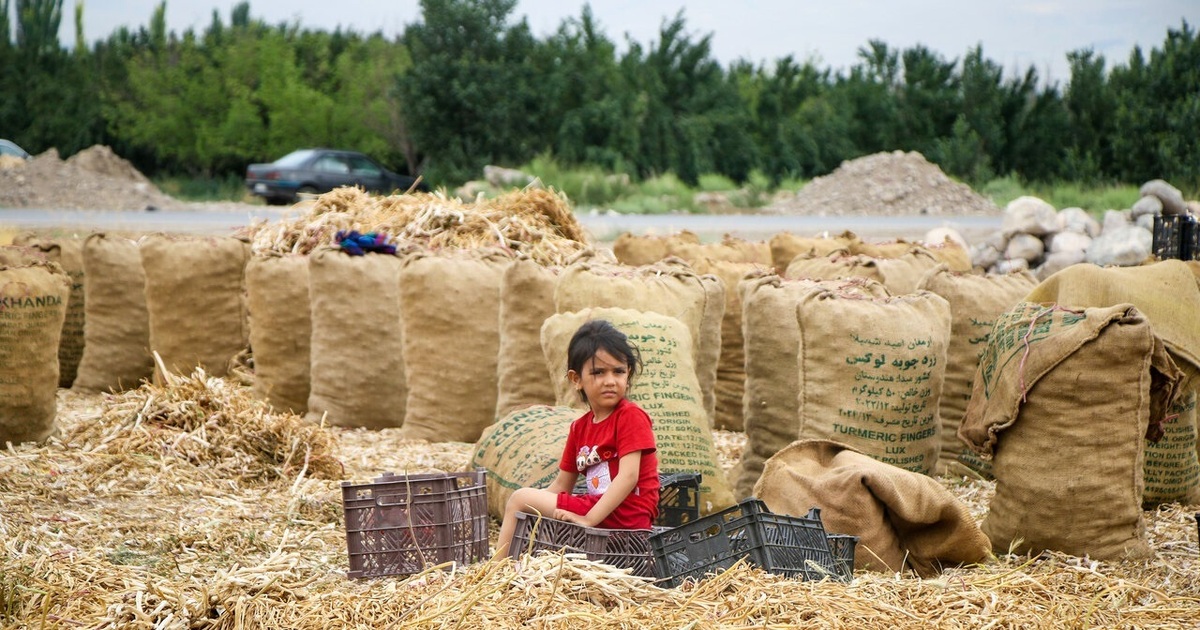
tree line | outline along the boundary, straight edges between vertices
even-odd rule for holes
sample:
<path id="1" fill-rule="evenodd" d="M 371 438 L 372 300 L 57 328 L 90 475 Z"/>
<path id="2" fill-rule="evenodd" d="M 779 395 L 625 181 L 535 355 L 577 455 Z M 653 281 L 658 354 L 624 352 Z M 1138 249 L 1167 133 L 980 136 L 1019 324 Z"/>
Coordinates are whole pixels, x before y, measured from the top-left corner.
<path id="1" fill-rule="evenodd" d="M 683 12 L 663 21 L 657 40 L 618 47 L 585 8 L 544 39 L 534 36 L 526 20 L 512 18 L 516 0 L 421 0 L 421 18 L 394 38 L 337 29 L 331 32 L 253 19 L 249 2 L 234 6 L 226 21 L 216 11 L 203 31 L 167 32 L 163 1 L 144 27 L 119 29 L 91 45 L 84 44 L 82 3 L 73 13 L 77 45 L 67 50 L 58 40 L 63 0 L 0 0 L 0 134 L 35 152 L 54 147 L 65 156 L 96 144 L 106 144 L 150 176 L 238 177 L 248 163 L 270 161 L 304 145 L 355 148 L 442 186 L 476 178 L 484 164 L 519 165 L 546 154 L 565 165 L 593 166 L 638 177 L 671 173 L 693 185 L 702 174 L 717 173 L 741 183 L 757 172 L 772 182 L 825 175 L 847 159 L 885 150 L 919 151 L 953 176 L 975 183 L 1008 174 L 1030 181 L 1139 182 L 1160 177 L 1193 191 L 1200 186 L 1200 39 L 1186 20 L 1147 54 L 1136 47 L 1124 63 L 1111 65 L 1090 48 L 1069 53 L 1069 78 L 1063 86 L 1041 80 L 1034 67 L 1008 74 L 977 45 L 954 59 L 921 45 L 901 50 L 874 39 L 859 48 L 858 63 L 838 73 L 792 56 L 758 64 L 744 59 L 723 67 L 712 55 L 710 34 L 690 33 Z"/>

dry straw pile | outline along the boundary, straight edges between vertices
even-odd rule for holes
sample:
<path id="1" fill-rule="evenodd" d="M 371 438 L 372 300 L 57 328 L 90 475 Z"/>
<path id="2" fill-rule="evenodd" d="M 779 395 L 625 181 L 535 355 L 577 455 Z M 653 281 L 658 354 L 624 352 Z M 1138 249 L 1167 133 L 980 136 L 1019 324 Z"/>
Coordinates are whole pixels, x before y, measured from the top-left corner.
<path id="1" fill-rule="evenodd" d="M 381 196 L 371 195 L 356 188 L 341 188 L 294 207 L 299 214 L 290 219 L 276 223 L 261 223 L 249 228 L 253 251 L 257 253 L 309 253 L 319 246 L 334 244 L 337 231 L 382 232 L 402 243 L 412 243 L 434 248 L 466 249 L 492 247 L 525 253 L 542 264 L 560 264 L 583 247 L 588 240 L 584 229 L 574 216 L 566 199 L 556 192 L 542 189 L 516 190 L 493 199 L 480 199 L 469 204 L 439 193 Z"/>
<path id="2" fill-rule="evenodd" d="M 1193 627 L 1200 614 L 1200 579 L 1192 507 L 1169 506 L 1147 515 L 1155 557 L 1145 561 L 1106 564 L 1051 553 L 1037 558 L 1005 556 L 982 566 L 951 570 L 931 581 L 901 575 L 859 574 L 851 584 L 788 581 L 742 565 L 699 584 L 668 591 L 624 572 L 576 557 L 551 554 L 514 563 L 504 558 L 465 567 L 439 567 L 411 577 L 356 581 L 344 578 L 347 562 L 338 479 L 366 480 L 386 469 L 401 473 L 459 470 L 469 461 L 472 445 L 401 441 L 394 429 L 371 431 L 320 428 L 268 410 L 237 383 L 196 374 L 115 396 L 88 396 L 60 390 L 60 436 L 44 446 L 12 446 L 0 454 L 0 628 L 458 628 L 462 627 L 603 628 L 817 627 L 868 628 Z M 993 488 L 988 482 L 946 481 L 981 519 Z M 740 457 L 741 434 L 719 432 L 717 442 L 727 468 Z"/>

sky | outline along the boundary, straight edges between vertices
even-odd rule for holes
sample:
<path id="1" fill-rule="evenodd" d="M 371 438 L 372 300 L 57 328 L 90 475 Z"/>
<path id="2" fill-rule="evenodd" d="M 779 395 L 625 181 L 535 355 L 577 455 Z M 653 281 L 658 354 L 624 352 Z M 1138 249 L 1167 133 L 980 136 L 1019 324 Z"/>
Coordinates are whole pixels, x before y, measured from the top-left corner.
<path id="1" fill-rule="evenodd" d="M 984 57 L 1000 64 L 1008 77 L 1035 66 L 1041 78 L 1065 84 L 1069 77 L 1066 53 L 1088 47 L 1105 57 L 1109 68 L 1125 64 L 1135 44 L 1147 55 L 1152 48 L 1161 48 L 1169 29 L 1179 29 L 1185 20 L 1193 31 L 1200 27 L 1200 0 L 741 0 L 591 0 L 590 5 L 603 33 L 623 48 L 627 38 L 646 46 L 657 40 L 660 27 L 682 10 L 692 41 L 711 34 L 713 56 L 724 65 L 740 59 L 769 64 L 789 54 L 800 61 L 813 59 L 818 67 L 844 70 L 858 62 L 857 51 L 872 39 L 880 39 L 895 51 L 921 44 L 950 60 L 960 58 L 974 45 L 981 45 Z M 364 33 L 380 32 L 393 37 L 421 18 L 417 0 L 250 0 L 250 16 L 272 24 L 297 23 L 303 28 L 331 31 L 339 26 Z M 76 2 L 84 2 L 84 34 L 89 43 L 103 39 L 123 25 L 133 30 L 146 26 L 160 0 L 63 0 L 62 44 L 74 45 L 74 15 Z M 526 18 L 535 35 L 542 38 L 554 32 L 564 19 L 578 17 L 587 2 L 572 0 L 519 0 L 510 21 Z M 191 27 L 201 33 L 211 21 L 215 10 L 225 24 L 238 0 L 166 0 L 167 29 L 179 33 Z"/>

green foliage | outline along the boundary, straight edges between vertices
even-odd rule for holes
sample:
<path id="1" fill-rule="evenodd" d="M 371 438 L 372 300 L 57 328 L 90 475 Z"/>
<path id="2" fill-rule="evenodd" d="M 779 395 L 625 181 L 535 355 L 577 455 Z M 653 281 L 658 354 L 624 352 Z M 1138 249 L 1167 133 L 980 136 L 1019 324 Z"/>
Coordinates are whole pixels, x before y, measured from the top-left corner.
<path id="1" fill-rule="evenodd" d="M 537 177 L 547 186 L 563 192 L 576 207 L 594 207 L 606 205 L 624 196 L 628 196 L 635 190 L 627 174 L 614 174 L 594 166 L 586 166 L 571 168 L 564 168 L 550 155 L 542 154 L 519 169 Z"/>
<path id="2" fill-rule="evenodd" d="M 707 173 L 700 176 L 698 180 L 698 190 L 706 192 L 722 192 L 736 190 L 738 186 L 727 176 L 715 173 Z"/>
<path id="3" fill-rule="evenodd" d="M 1090 185 L 1073 182 L 1038 183 L 1031 184 L 1023 182 L 1015 176 L 1010 175 L 991 180 L 982 185 L 980 192 L 1002 208 L 1015 199 L 1022 196 L 1034 196 L 1049 203 L 1059 210 L 1070 207 L 1080 207 L 1099 217 L 1108 209 L 1129 209 L 1140 196 L 1138 187 L 1130 185 Z"/>
<path id="4" fill-rule="evenodd" d="M 163 192 L 175 198 L 194 202 L 235 200 L 245 203 L 259 203 L 262 199 L 248 193 L 243 176 L 231 173 L 218 177 L 200 177 L 170 176 L 152 179 L 153 183 Z"/>

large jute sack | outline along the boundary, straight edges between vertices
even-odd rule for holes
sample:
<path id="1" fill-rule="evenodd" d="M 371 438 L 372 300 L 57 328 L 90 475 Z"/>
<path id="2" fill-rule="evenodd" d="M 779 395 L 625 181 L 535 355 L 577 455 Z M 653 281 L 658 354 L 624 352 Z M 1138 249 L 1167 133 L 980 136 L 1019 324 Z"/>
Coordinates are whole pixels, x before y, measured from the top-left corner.
<path id="1" fill-rule="evenodd" d="M 555 313 L 554 291 L 561 269 L 542 266 L 530 258 L 515 260 L 505 271 L 502 280 L 499 316 L 500 335 L 497 372 L 498 392 L 495 415 L 503 417 L 513 410 L 533 405 L 545 405 L 555 402 L 555 391 L 540 351 L 540 332 L 543 321 Z"/>
<path id="2" fill-rule="evenodd" d="M 914 243 L 903 239 L 899 239 L 892 241 L 868 242 L 859 238 L 851 232 L 845 232 L 839 237 L 847 241 L 849 250 L 852 254 L 865 256 L 878 259 L 902 257 L 914 247 Z"/>
<path id="3" fill-rule="evenodd" d="M 0 265 L 0 444 L 42 441 L 54 433 L 55 427 L 57 389 L 59 384 L 58 345 L 71 291 L 71 279 L 56 262 L 36 262 L 14 265 Z"/>
<path id="4" fill-rule="evenodd" d="M 82 253 L 84 238 L 45 238 L 32 233 L 26 233 L 15 236 L 13 241 L 14 245 L 31 247 L 44 253 L 47 260 L 58 263 L 72 280 L 71 291 L 59 345 L 60 387 L 72 387 L 85 346 L 86 283 Z"/>
<path id="5" fill-rule="evenodd" d="M 907 252 L 899 256 L 890 258 L 880 258 L 875 261 L 884 285 L 892 295 L 903 295 L 914 292 L 923 277 L 930 271 L 942 263 L 928 250 L 922 247 L 912 246 Z"/>
<path id="6" fill-rule="evenodd" d="M 686 261 L 695 268 L 704 261 L 722 261 L 746 263 L 755 263 L 765 266 L 771 265 L 771 252 L 768 244 L 763 242 L 753 242 L 727 235 L 720 242 L 712 243 L 672 243 L 669 253 Z"/>
<path id="7" fill-rule="evenodd" d="M 836 251 L 846 249 L 848 245 L 847 241 L 840 238 L 810 237 L 803 237 L 787 233 L 778 233 L 769 238 L 768 245 L 770 253 L 770 261 L 777 274 L 783 274 L 792 260 L 800 256 L 809 257 L 824 257 Z"/>
<path id="8" fill-rule="evenodd" d="M 302 415 L 306 414 L 310 388 L 310 367 L 312 324 L 309 289 L 309 257 L 293 254 L 281 255 L 273 254 L 251 257 L 246 270 L 250 328 L 249 335 L 255 365 L 253 390 L 257 396 L 269 402 L 274 408 Z"/>
<path id="9" fill-rule="evenodd" d="M 1161 438 L 1157 440 L 1146 439 L 1145 452 L 1143 506 L 1150 507 L 1165 503 L 1177 502 L 1187 505 L 1200 504 L 1200 468 L 1197 464 L 1197 381 L 1194 374 L 1185 379 L 1175 400 L 1168 408 Z"/>
<path id="10" fill-rule="evenodd" d="M 403 259 L 395 255 L 373 253 L 354 257 L 336 248 L 319 248 L 309 256 L 309 287 L 311 322 L 310 365 L 310 392 L 307 404 L 307 420 L 339 426 L 377 429 L 400 427 L 404 421 L 407 390 L 405 376 L 400 303 L 400 271 Z"/>
<path id="11" fill-rule="evenodd" d="M 745 345 L 745 392 L 743 402 L 744 429 L 747 439 L 742 459 L 731 475 L 735 478 L 735 495 L 740 499 L 751 495 L 764 461 L 802 435 L 798 410 L 798 356 L 800 333 L 795 310 L 802 298 L 809 293 L 827 289 L 867 296 L 886 297 L 888 292 L 878 282 L 861 278 L 839 281 L 786 280 L 773 273 L 749 277 L 738 285 L 738 291 L 742 302 L 743 330 Z"/>
<path id="12" fill-rule="evenodd" d="M 249 346 L 249 335 L 245 294 L 245 268 L 249 255 L 249 245 L 244 239 L 229 237 L 201 237 L 158 234 L 142 237 L 139 247 L 145 278 L 145 293 L 148 310 L 151 350 L 159 354 L 167 371 L 178 374 L 188 374 L 201 365 L 209 375 L 221 377 L 228 374 L 231 360 Z"/>
<path id="13" fill-rule="evenodd" d="M 571 423 L 583 414 L 579 409 L 568 406 L 534 405 L 512 410 L 495 423 L 485 428 L 475 445 L 469 469 L 486 468 L 487 499 L 489 514 L 502 519 L 507 501 L 514 491 L 523 487 L 547 488 L 557 475 Z"/>
<path id="14" fill-rule="evenodd" d="M 449 252 L 444 254 L 425 253 L 409 256 L 400 275 L 405 371 L 408 389 L 405 419 L 401 432 L 405 438 L 474 443 L 485 428 L 495 422 L 498 396 L 498 376 L 500 296 L 504 273 L 513 260 L 498 249 Z"/>
<path id="15" fill-rule="evenodd" d="M 820 507 L 822 521 L 827 532 L 859 536 L 855 556 L 855 569 L 892 573 L 910 569 L 922 577 L 932 577 L 948 566 L 978 563 L 989 557 L 990 544 L 965 505 L 934 479 L 880 462 L 845 445 L 825 440 L 802 440 L 789 445 L 767 461 L 762 475 L 754 489 L 755 495 L 764 501 L 772 512 L 802 516 L 812 507 Z"/>
<path id="16" fill-rule="evenodd" d="M 798 411 L 802 438 L 834 439 L 882 462 L 927 475 L 935 472 L 940 444 L 938 413 L 950 333 L 950 305 L 944 298 L 927 291 L 873 300 L 830 290 L 808 293 L 796 306 L 800 336 L 798 360 Z"/>
<path id="17" fill-rule="evenodd" d="M 996 318 L 1012 309 L 1038 282 L 1026 271 L 1008 274 L 977 275 L 952 271 L 947 265 L 939 265 L 923 278 L 917 288 L 930 291 L 946 299 L 950 306 L 950 335 L 943 387 L 938 407 L 941 425 L 939 440 L 941 445 L 938 466 L 939 474 L 965 475 L 991 478 L 990 463 L 981 459 L 958 439 L 957 433 L 971 395 L 974 376 Z"/>
<path id="18" fill-rule="evenodd" d="M 759 276 L 768 273 L 767 267 L 760 263 L 748 262 L 734 262 L 704 258 L 693 263 L 693 267 L 700 273 L 720 278 L 725 288 L 725 307 L 721 325 L 721 347 L 714 390 L 715 398 L 715 428 L 734 431 L 744 431 L 743 399 L 745 391 L 745 341 L 742 328 L 742 309 L 741 296 L 737 288 L 741 281 L 749 275 Z"/>
<path id="19" fill-rule="evenodd" d="M 618 261 L 622 264 L 635 267 L 652 264 L 661 260 L 671 255 L 671 249 L 685 244 L 699 244 L 700 240 L 696 234 L 688 231 L 683 231 L 668 237 L 652 235 L 637 235 L 627 232 L 620 234 L 613 242 L 612 251 Z"/>
<path id="20" fill-rule="evenodd" d="M 718 299 L 712 283 L 697 273 L 681 259 L 670 258 L 655 264 L 636 268 L 612 264 L 599 257 L 586 258 L 581 256 L 565 268 L 555 289 L 555 306 L 558 313 L 573 312 L 595 307 L 611 307 L 654 312 L 676 318 L 683 322 L 692 334 L 694 354 L 692 364 L 696 369 L 706 409 L 715 409 L 714 389 L 720 348 L 720 322 L 724 307 L 723 292 Z"/>
<path id="21" fill-rule="evenodd" d="M 92 391 L 119 391 L 136 387 L 154 374 L 154 364 L 150 349 L 150 328 L 145 289 L 146 282 L 137 241 L 125 238 L 98 233 L 89 236 L 84 242 L 82 254 L 85 273 L 89 280 L 85 285 L 85 343 L 73 388 Z"/>
<path id="22" fill-rule="evenodd" d="M 1144 441 L 1151 426 L 1160 426 L 1182 376 L 1142 314 L 1130 304 L 1074 310 L 1053 305 L 1022 303 L 997 319 L 975 377 L 973 393 L 958 435 L 973 449 L 992 460 L 997 489 L 982 527 L 996 551 L 1028 553 L 1052 550 L 1104 560 L 1150 555 L 1142 518 Z"/>
<path id="23" fill-rule="evenodd" d="M 786 267 L 782 277 L 789 279 L 832 280 L 861 277 L 883 283 L 884 277 L 878 263 L 874 258 L 849 253 L 845 250 L 839 250 L 827 255 L 812 257 L 801 255 L 791 261 Z"/>
<path id="24" fill-rule="evenodd" d="M 570 340 L 581 325 L 592 319 L 606 320 L 622 332 L 639 351 L 643 362 L 643 372 L 634 377 L 627 397 L 647 412 L 652 420 L 660 472 L 693 472 L 702 474 L 699 507 L 704 515 L 733 505 L 732 495 L 718 460 L 711 430 L 705 414 L 693 362 L 691 331 L 677 319 L 657 313 L 615 308 L 594 308 L 570 313 L 559 313 L 547 319 L 541 331 L 541 341 L 547 369 L 554 379 L 558 405 L 583 407 L 578 395 L 567 378 L 567 353 Z"/>
<path id="25" fill-rule="evenodd" d="M 1155 334 L 1162 340 L 1173 360 L 1188 373 L 1200 371 L 1200 328 L 1196 314 L 1200 312 L 1200 289 L 1187 263 L 1175 259 L 1143 266 L 1119 268 L 1102 268 L 1089 264 L 1074 265 L 1047 278 L 1026 296 L 1026 301 L 1056 303 L 1077 308 L 1110 306 L 1127 303 L 1133 305 L 1149 322 Z M 1179 460 L 1188 430 L 1184 424 L 1172 425 L 1170 438 L 1148 443 L 1145 461 L 1147 479 L 1154 479 L 1153 485 L 1147 485 L 1147 503 L 1185 501 L 1200 491 L 1200 461 L 1195 454 Z"/>
<path id="26" fill-rule="evenodd" d="M 971 272 L 973 268 L 970 253 L 960 244 L 947 236 L 941 243 L 926 243 L 922 246 L 941 262 L 946 264 L 951 271 L 960 272 Z"/>

